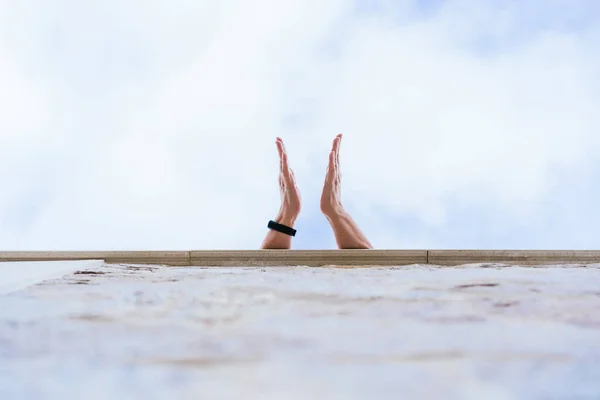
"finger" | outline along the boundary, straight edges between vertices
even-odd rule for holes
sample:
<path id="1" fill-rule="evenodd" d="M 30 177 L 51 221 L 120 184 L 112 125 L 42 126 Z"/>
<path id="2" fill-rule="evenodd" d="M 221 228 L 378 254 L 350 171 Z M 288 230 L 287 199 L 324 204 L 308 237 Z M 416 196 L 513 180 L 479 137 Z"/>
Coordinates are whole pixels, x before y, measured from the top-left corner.
<path id="1" fill-rule="evenodd" d="M 331 152 L 332 155 L 333 153 L 333 161 L 332 165 L 336 164 L 335 163 L 335 161 L 339 160 L 337 156 L 338 150 L 339 152 L 339 147 L 341 139 L 341 134 L 339 134 L 334 138 Z"/>
<path id="2" fill-rule="evenodd" d="M 326 172 L 326 180 L 330 182 L 332 182 L 335 177 L 336 170 L 335 163 L 335 152 L 332 150 L 329 155 L 329 163 Z"/>
<path id="3" fill-rule="evenodd" d="M 278 141 L 280 142 L 283 152 L 286 152 L 286 149 L 284 144 L 283 139 L 278 137 Z"/>
<path id="4" fill-rule="evenodd" d="M 283 141 L 284 140 L 278 137 L 277 139 L 277 143 L 280 154 L 287 155 L 287 151 Z"/>
<path id="5" fill-rule="evenodd" d="M 334 179 L 336 174 L 337 174 L 338 168 L 338 164 L 337 151 L 339 144 L 339 139 L 340 138 L 336 137 L 333 142 L 332 148 L 329 155 L 329 163 L 327 171 L 327 175 L 328 179 Z"/>
<path id="6" fill-rule="evenodd" d="M 330 166 L 333 166 L 335 162 L 336 156 L 335 150 L 331 150 L 329 156 L 329 162 Z"/>
<path id="7" fill-rule="evenodd" d="M 279 156 L 280 166 L 280 174 L 284 173 L 283 172 L 284 166 L 284 161 L 285 151 L 282 140 L 278 137 L 276 141 L 276 144 Z"/>
<path id="8" fill-rule="evenodd" d="M 277 142 L 278 148 L 280 152 L 280 158 L 281 174 L 283 178 L 285 185 L 289 185 L 291 186 L 294 182 L 289 166 L 287 153 L 282 139 L 278 138 Z"/>
<path id="9" fill-rule="evenodd" d="M 335 151 L 336 149 L 337 144 L 339 139 L 338 140 L 339 135 L 338 135 L 334 138 L 331 151 Z"/>
<path id="10" fill-rule="evenodd" d="M 342 134 L 338 134 L 336 137 L 335 149 L 336 157 L 336 165 L 339 169 L 339 155 L 341 142 L 342 138 Z"/>
<path id="11" fill-rule="evenodd" d="M 282 176 L 286 186 L 293 186 L 294 182 L 293 174 L 290 168 L 289 167 L 287 155 L 284 151 L 282 161 Z"/>
<path id="12" fill-rule="evenodd" d="M 277 148 L 280 159 L 281 159 L 282 155 L 284 152 L 285 151 L 282 140 L 279 138 L 277 138 L 275 143 L 276 143 Z"/>

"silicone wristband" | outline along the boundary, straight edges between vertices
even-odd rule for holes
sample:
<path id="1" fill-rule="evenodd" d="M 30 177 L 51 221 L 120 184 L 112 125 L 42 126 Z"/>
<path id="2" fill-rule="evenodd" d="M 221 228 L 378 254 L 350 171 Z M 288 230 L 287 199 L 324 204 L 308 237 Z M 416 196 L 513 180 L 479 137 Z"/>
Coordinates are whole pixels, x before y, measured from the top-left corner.
<path id="1" fill-rule="evenodd" d="M 277 231 L 294 237 L 297 231 L 294 229 L 285 225 L 281 224 L 278 223 L 272 220 L 268 222 L 268 228 Z"/>

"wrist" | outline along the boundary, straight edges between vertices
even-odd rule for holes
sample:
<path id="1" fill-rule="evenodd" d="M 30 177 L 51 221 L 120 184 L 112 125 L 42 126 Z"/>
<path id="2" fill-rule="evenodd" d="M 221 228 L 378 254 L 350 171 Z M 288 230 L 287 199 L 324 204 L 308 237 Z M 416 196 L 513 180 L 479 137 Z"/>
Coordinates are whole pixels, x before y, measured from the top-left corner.
<path id="1" fill-rule="evenodd" d="M 297 215 L 293 213 L 291 213 L 284 211 L 280 211 L 274 220 L 274 221 L 278 223 L 289 227 L 293 227 L 296 221 L 297 217 Z"/>
<path id="2" fill-rule="evenodd" d="M 344 215 L 345 211 L 342 205 L 339 205 L 335 206 L 329 207 L 326 209 L 322 210 L 323 213 L 328 220 L 336 219 Z"/>

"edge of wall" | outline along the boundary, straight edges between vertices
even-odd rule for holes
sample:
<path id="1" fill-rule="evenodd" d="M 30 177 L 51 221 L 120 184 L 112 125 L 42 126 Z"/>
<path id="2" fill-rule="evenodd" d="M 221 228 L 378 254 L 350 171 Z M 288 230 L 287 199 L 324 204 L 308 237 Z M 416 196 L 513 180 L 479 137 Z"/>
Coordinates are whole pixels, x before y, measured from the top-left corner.
<path id="1" fill-rule="evenodd" d="M 147 264 L 156 264 L 178 266 L 186 266 L 190 265 L 190 251 L 5 251 L 0 253 L 0 262 L 15 261 L 59 261 L 82 260 L 103 260 L 107 263 L 112 264 L 124 263 Z"/>
<path id="2" fill-rule="evenodd" d="M 10 251 L 0 252 L 0 262 L 66 261 L 85 260 L 103 260 L 108 264 L 149 264 L 173 266 L 294 266 L 298 265 L 311 266 L 396 266 L 416 264 L 427 264 L 448 266 L 475 263 L 493 263 L 519 265 L 536 265 L 600 263 L 600 251 L 596 250 L 393 250 L 211 250 L 189 251 L 61 251 L 36 251 L 30 252 Z"/>
<path id="3" fill-rule="evenodd" d="M 430 264 L 445 265 L 459 265 L 471 263 L 500 263 L 526 265 L 578 264 L 583 263 L 600 263 L 600 251 L 594 250 L 428 250 L 428 259 Z"/>

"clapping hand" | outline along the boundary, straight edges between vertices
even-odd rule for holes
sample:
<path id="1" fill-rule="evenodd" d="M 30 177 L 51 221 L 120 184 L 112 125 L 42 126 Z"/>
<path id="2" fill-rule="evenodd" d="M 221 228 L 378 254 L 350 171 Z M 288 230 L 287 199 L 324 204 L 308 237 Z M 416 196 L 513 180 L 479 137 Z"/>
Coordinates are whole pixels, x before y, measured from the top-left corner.
<path id="1" fill-rule="evenodd" d="M 329 156 L 329 160 L 320 201 L 320 207 L 331 226 L 339 249 L 371 249 L 372 245 L 360 230 L 355 222 L 343 208 L 341 200 L 341 174 L 339 162 L 339 151 L 342 138 L 342 134 L 338 134 L 335 138 Z M 279 183 L 281 196 L 281 204 L 280 209 L 274 221 L 278 224 L 284 225 L 283 230 L 276 226 L 269 230 L 262 244 L 261 249 L 290 249 L 292 236 L 284 232 L 293 227 L 301 209 L 300 193 L 296 185 L 294 174 L 288 163 L 288 158 L 282 138 L 277 138 L 276 143 L 280 161 Z"/>

